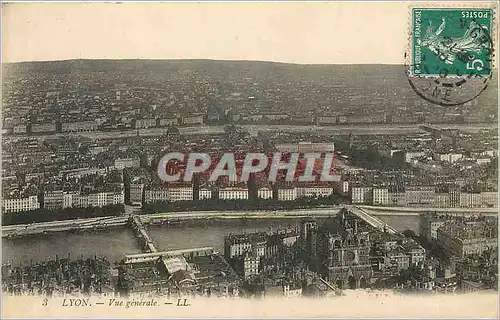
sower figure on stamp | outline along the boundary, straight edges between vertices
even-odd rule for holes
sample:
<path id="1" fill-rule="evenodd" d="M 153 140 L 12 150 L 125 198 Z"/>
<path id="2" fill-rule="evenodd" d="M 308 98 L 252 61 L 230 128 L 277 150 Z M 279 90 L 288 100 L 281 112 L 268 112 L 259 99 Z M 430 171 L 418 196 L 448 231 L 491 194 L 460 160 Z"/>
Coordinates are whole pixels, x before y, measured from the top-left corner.
<path id="1" fill-rule="evenodd" d="M 472 19 L 468 28 L 462 37 L 454 39 L 440 35 L 446 27 L 446 22 L 445 18 L 442 18 L 442 22 L 437 31 L 435 33 L 430 21 L 423 40 L 418 40 L 418 43 L 422 46 L 426 47 L 437 55 L 443 61 L 448 64 L 453 64 L 457 56 L 467 54 L 467 60 L 473 59 L 470 53 L 480 54 L 483 47 L 484 48 L 488 48 L 490 43 L 485 30 Z"/>

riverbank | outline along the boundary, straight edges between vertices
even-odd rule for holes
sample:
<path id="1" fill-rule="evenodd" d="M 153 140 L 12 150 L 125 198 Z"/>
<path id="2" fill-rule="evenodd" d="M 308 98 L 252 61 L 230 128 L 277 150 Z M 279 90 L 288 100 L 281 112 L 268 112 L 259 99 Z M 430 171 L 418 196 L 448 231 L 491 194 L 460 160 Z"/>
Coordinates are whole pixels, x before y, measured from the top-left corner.
<path id="1" fill-rule="evenodd" d="M 474 215 L 498 216 L 499 207 L 472 208 L 445 208 L 423 207 L 384 207 L 378 206 L 360 205 L 356 205 L 359 207 L 369 211 L 372 215 L 419 215 L 426 212 L 434 212 L 439 214 L 443 214 Z"/>
<path id="2" fill-rule="evenodd" d="M 335 207 L 327 209 L 307 209 L 288 211 L 195 211 L 180 212 L 160 213 L 140 215 L 141 221 L 145 224 L 174 224 L 181 221 L 192 220 L 235 219 L 294 219 L 306 217 L 326 217 L 336 215 L 342 207 Z M 22 225 L 2 226 L 2 237 L 20 237 L 32 234 L 43 234 L 68 231 L 75 231 L 89 229 L 104 229 L 108 227 L 115 226 L 126 225 L 128 220 L 128 216 L 119 216 L 121 217 L 83 219 L 42 223 L 37 223 Z"/>
<path id="3" fill-rule="evenodd" d="M 140 215 L 142 221 L 146 224 L 159 224 L 178 223 L 179 221 L 192 220 L 233 219 L 294 219 L 306 217 L 312 217 L 316 218 L 332 216 L 338 213 L 342 206 L 333 206 L 329 208 L 317 208 L 275 211 L 195 211 L 175 212 L 157 213 Z M 75 231 L 87 229 L 104 229 L 114 226 L 122 226 L 127 224 L 128 216 L 113 217 L 82 219 L 49 222 L 20 225 L 2 226 L 2 237 L 21 237 L 30 234 L 39 234 L 69 231 Z M 469 209 L 459 208 L 422 208 L 388 207 L 358 206 L 374 216 L 416 216 L 429 211 L 445 214 L 476 215 L 480 214 L 490 216 L 498 216 L 497 208 L 473 208 Z"/>

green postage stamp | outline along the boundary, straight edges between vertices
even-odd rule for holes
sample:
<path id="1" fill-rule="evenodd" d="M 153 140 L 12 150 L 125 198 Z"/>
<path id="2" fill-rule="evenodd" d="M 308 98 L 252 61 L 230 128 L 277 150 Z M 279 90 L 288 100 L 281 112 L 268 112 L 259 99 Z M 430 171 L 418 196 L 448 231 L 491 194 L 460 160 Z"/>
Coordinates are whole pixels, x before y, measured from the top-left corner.
<path id="1" fill-rule="evenodd" d="M 494 47 L 492 41 L 492 22 L 494 18 L 493 10 L 489 9 L 447 8 L 412 8 L 412 31 L 411 36 L 412 58 L 410 70 L 411 76 L 439 76 L 443 77 L 472 75 L 485 76 L 491 75 L 493 51 Z"/>

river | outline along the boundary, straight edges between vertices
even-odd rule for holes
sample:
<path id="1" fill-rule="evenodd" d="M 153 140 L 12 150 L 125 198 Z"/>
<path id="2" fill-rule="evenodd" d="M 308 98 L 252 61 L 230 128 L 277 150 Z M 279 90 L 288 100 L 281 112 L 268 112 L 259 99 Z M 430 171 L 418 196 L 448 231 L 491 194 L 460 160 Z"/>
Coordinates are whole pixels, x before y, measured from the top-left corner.
<path id="1" fill-rule="evenodd" d="M 139 253 L 140 249 L 132 231 L 124 227 L 116 227 L 108 230 L 77 233 L 64 232 L 42 235 L 36 235 L 19 238 L 2 238 L 2 261 L 11 263 L 15 265 L 24 265 L 32 262 L 45 260 L 56 256 L 65 257 L 69 254 L 73 260 L 82 256 L 90 257 L 96 254 L 107 257 L 112 262 L 121 260 L 125 254 Z M 214 221 L 207 223 L 196 222 L 186 226 L 148 226 L 148 232 L 152 238 L 158 245 L 161 250 L 167 250 L 208 246 L 213 246 L 215 250 L 223 253 L 224 241 L 224 236 L 237 233 L 274 230 L 280 227 L 294 226 L 298 224 L 298 220 L 292 219 L 238 220 L 239 219 Z M 376 216 L 400 231 L 411 229 L 418 233 L 419 227 L 419 216 L 388 216 Z"/>
<path id="2" fill-rule="evenodd" d="M 346 124 L 340 125 L 338 124 L 329 126 L 309 125 L 273 125 L 245 124 L 241 126 L 247 130 L 252 136 L 256 136 L 260 132 L 282 130 L 288 132 L 312 132 L 326 134 L 336 134 L 350 132 L 356 135 L 406 134 L 424 132 L 417 124 L 354 124 L 350 125 Z M 136 136 L 138 131 L 141 136 L 149 136 L 162 135 L 166 133 L 167 128 L 150 128 L 146 129 L 121 131 L 113 131 L 83 132 L 79 132 L 78 135 L 92 139 L 120 138 Z M 480 123 L 476 124 L 434 124 L 432 127 L 443 129 L 447 128 L 454 129 L 458 129 L 462 131 L 473 133 L 483 130 L 492 130 L 497 129 L 497 124 L 493 123 Z M 177 127 L 182 135 L 202 134 L 220 134 L 224 132 L 224 126 L 216 126 L 202 125 L 191 127 Z M 32 138 L 44 139 L 47 138 L 66 137 L 67 133 L 58 133 L 54 134 L 30 136 Z M 10 141 L 15 141 L 24 137 L 10 135 L 5 137 Z"/>

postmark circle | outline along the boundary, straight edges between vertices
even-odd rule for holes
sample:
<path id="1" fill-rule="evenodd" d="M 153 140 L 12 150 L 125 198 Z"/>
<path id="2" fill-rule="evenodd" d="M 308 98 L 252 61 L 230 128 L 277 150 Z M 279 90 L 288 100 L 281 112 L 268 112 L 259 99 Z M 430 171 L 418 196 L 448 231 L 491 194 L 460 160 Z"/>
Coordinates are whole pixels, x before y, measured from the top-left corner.
<path id="1" fill-rule="evenodd" d="M 468 76 L 451 78 L 439 77 L 434 78 L 418 77 L 408 77 L 408 80 L 411 87 L 420 97 L 434 104 L 451 107 L 464 104 L 477 98 L 483 91 L 487 89 L 491 76 L 485 77 L 481 76 L 467 75 Z"/>

